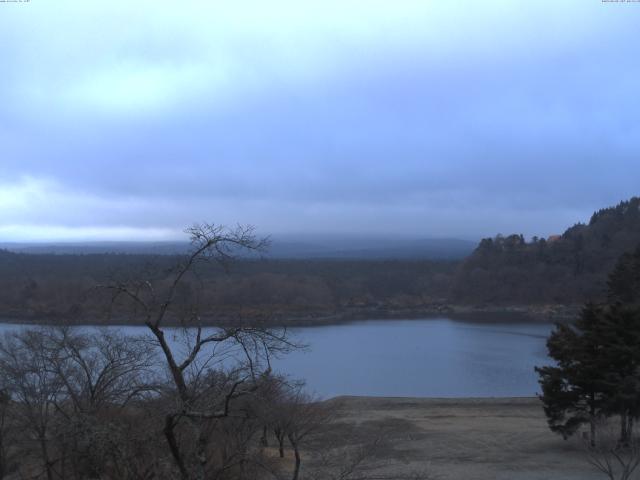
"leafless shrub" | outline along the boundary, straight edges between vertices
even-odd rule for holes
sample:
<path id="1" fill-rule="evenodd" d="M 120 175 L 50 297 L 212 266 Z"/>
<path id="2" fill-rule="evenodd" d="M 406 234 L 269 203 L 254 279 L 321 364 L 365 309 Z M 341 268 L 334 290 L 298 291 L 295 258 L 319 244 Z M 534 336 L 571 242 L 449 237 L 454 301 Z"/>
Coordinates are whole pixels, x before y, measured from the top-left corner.
<path id="1" fill-rule="evenodd" d="M 598 424 L 597 429 L 599 433 L 597 442 L 594 446 L 589 442 L 585 442 L 585 449 L 587 457 L 587 461 L 607 478 L 611 480 L 629 480 L 632 476 L 640 464 L 640 438 L 637 436 L 632 436 L 627 444 L 621 444 L 619 440 L 619 433 L 609 420 L 603 418 Z"/>
<path id="2" fill-rule="evenodd" d="M 97 475 L 118 466 L 126 468 L 127 462 L 118 452 L 125 451 L 134 437 L 124 434 L 124 425 L 127 415 L 122 411 L 154 386 L 149 377 L 153 354 L 144 344 L 133 339 L 107 332 L 80 333 L 72 328 L 42 328 L 24 330 L 7 334 L 0 342 L 0 378 L 8 399 L 8 406 L 15 429 L 14 439 L 23 456 L 21 471 L 36 477 L 40 475 L 35 466 L 40 463 L 42 475 L 48 478 L 84 478 Z M 136 478 L 122 474 L 119 478 Z"/>
<path id="3" fill-rule="evenodd" d="M 39 461 L 41 470 L 49 480 L 54 479 L 56 459 L 50 443 L 56 412 L 56 405 L 62 400 L 64 389 L 64 382 L 50 367 L 46 353 L 48 347 L 46 334 L 39 330 L 27 330 L 22 332 L 7 334 L 0 343 L 0 372 L 3 384 L 12 401 L 12 415 L 16 424 L 25 434 L 20 438 L 21 448 L 25 455 L 24 460 L 29 461 L 29 456 L 35 456 Z"/>
<path id="4" fill-rule="evenodd" d="M 275 413 L 273 428 L 279 443 L 280 452 L 282 452 L 282 439 L 285 435 L 294 452 L 294 464 L 292 480 L 298 480 L 302 462 L 301 450 L 309 437 L 318 432 L 320 428 L 328 423 L 331 418 L 331 413 L 324 404 L 315 399 L 305 392 L 303 383 L 285 388 L 279 400 Z"/>

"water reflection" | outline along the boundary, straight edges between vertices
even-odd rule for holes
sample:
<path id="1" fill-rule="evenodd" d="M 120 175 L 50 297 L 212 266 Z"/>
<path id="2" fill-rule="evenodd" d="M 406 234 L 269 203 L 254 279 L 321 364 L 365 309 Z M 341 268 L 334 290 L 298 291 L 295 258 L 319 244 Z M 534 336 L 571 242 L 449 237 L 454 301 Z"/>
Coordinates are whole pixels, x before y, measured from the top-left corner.
<path id="1" fill-rule="evenodd" d="M 274 363 L 277 367 L 295 377 L 306 378 L 310 386 L 323 396 L 349 395 L 457 397 L 532 396 L 539 390 L 533 366 L 548 363 L 544 340 L 552 328 L 551 324 L 529 323 L 500 323 L 482 324 L 444 319 L 422 320 L 361 322 L 347 325 L 298 329 L 294 332 L 312 347 L 309 352 L 297 352 Z"/>
<path id="2" fill-rule="evenodd" d="M 495 322 L 485 323 L 443 319 L 364 321 L 344 325 L 298 328 L 291 330 L 297 339 L 309 345 L 308 350 L 295 352 L 273 362 L 274 369 L 295 378 L 306 379 L 309 388 L 324 398 L 340 395 L 454 397 L 533 396 L 538 390 L 537 380 L 533 367 L 550 362 L 546 356 L 545 339 L 552 328 L 552 324 Z M 111 327 L 135 336 L 146 332 L 145 327 Z M 4 323 L 0 328 L 0 332 L 22 327 Z M 177 331 L 175 341 L 180 341 Z"/>

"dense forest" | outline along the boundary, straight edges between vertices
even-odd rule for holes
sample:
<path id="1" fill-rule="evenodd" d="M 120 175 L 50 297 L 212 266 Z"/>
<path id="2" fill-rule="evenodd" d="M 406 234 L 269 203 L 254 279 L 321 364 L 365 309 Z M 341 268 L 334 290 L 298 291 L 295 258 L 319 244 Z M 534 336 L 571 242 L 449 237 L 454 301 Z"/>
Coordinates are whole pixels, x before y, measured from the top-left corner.
<path id="1" fill-rule="evenodd" d="M 366 314 L 376 312 L 407 311 L 445 303 L 457 262 L 450 261 L 398 260 L 236 260 L 229 267 L 213 264 L 200 266 L 198 281 L 191 280 L 182 287 L 180 294 L 186 298 L 197 294 L 204 311 L 216 311 L 216 321 L 234 320 L 238 317 L 269 320 L 293 320 Z M 134 278 L 142 274 L 158 279 L 167 276 L 181 257 L 113 254 L 67 255 L 38 255 L 1 252 L 0 257 L 0 316 L 10 319 L 59 322 L 120 322 L 126 320 L 109 313 L 109 298 L 95 286 L 108 281 Z"/>
<path id="2" fill-rule="evenodd" d="M 464 261 L 457 272 L 451 296 L 460 303 L 516 304 L 521 303 L 549 303 L 553 304 L 578 303 L 588 300 L 600 300 L 604 294 L 606 278 L 620 256 L 635 249 L 640 243 L 640 198 L 635 197 L 614 207 L 599 210 L 593 214 L 588 224 L 579 223 L 569 228 L 561 235 L 546 239 L 533 237 L 528 243 L 522 235 L 499 236 L 482 240 L 472 255 Z"/>
<path id="3" fill-rule="evenodd" d="M 208 264 L 200 267 L 198 277 L 182 286 L 180 296 L 191 302 L 196 294 L 204 311 L 215 312 L 215 318 L 204 319 L 210 322 L 231 321 L 240 317 L 281 322 L 316 322 L 350 318 L 417 315 L 461 309 L 501 308 L 507 305 L 576 305 L 588 300 L 599 301 L 604 294 L 606 277 L 621 254 L 634 250 L 640 242 L 640 198 L 633 198 L 616 206 L 595 212 L 587 224 L 576 224 L 561 235 L 527 240 L 521 235 L 498 236 L 482 240 L 473 253 L 462 261 L 434 259 L 280 259 L 268 258 L 238 259 L 230 265 Z M 123 254 L 30 254 L 0 250 L 0 317 L 13 320 L 91 323 L 128 321 L 110 312 L 110 299 L 95 286 L 114 280 L 123 281 L 143 275 L 158 280 L 167 277 L 181 257 L 177 255 Z"/>

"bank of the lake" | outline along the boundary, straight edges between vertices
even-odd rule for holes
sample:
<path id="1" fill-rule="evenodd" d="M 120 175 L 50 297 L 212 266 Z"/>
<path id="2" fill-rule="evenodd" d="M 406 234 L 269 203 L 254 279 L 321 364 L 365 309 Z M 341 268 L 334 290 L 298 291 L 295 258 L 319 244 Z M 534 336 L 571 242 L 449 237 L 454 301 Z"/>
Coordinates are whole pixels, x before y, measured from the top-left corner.
<path id="1" fill-rule="evenodd" d="M 377 454 L 376 461 L 387 466 L 379 473 L 379 478 L 417 471 L 425 471 L 437 479 L 510 480 L 594 480 L 601 478 L 588 463 L 581 440 L 577 438 L 566 441 L 549 431 L 539 400 L 535 398 L 462 398 L 456 399 L 410 398 L 339 397 L 329 401 L 337 415 L 332 425 L 332 440 L 343 438 L 353 442 L 353 435 L 364 444 L 381 437 L 384 446 Z"/>
<path id="2" fill-rule="evenodd" d="M 327 314 L 276 314 L 266 311 L 236 311 L 232 314 L 213 314 L 200 316 L 200 325 L 213 327 L 237 325 L 240 321 L 246 324 L 277 327 L 331 326 L 366 320 L 397 320 L 447 317 L 466 321 L 482 323 L 507 322 L 517 323 L 536 322 L 544 323 L 565 322 L 575 319 L 583 305 L 576 304 L 493 305 L 489 304 L 476 305 L 437 303 L 415 307 L 399 307 L 395 308 L 374 306 L 348 307 Z M 141 325 L 142 320 L 121 316 L 107 316 L 101 318 L 45 312 L 0 312 L 0 324 L 4 323 L 50 325 L 68 324 L 72 325 L 99 326 L 117 325 L 122 326 L 134 326 Z M 182 326 L 181 322 L 167 317 L 164 324 L 168 326 Z"/>
<path id="3" fill-rule="evenodd" d="M 285 326 L 337 325 L 354 321 L 435 318 L 447 317 L 466 321 L 484 323 L 504 322 L 521 323 L 534 322 L 549 323 L 573 321 L 580 311 L 583 305 L 575 304 L 545 304 L 523 305 L 480 305 L 448 304 L 444 303 L 418 307 L 406 308 L 352 307 L 343 309 L 332 314 L 284 317 L 270 321 Z"/>

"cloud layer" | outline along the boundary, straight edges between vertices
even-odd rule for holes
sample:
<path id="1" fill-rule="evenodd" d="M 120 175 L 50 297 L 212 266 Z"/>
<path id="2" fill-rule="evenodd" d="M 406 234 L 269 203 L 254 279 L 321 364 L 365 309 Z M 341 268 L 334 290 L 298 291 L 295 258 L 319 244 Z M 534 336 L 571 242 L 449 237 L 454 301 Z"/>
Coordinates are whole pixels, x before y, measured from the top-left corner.
<path id="1" fill-rule="evenodd" d="M 172 238 L 193 221 L 253 223 L 266 233 L 306 232 L 359 233 L 475 237 L 515 231 L 530 235 L 555 233 L 598 208 L 638 193 L 640 132 L 638 84 L 640 62 L 633 48 L 640 40 L 638 5 L 578 1 L 487 2 L 385 1 L 164 2 L 136 1 L 0 4 L 0 179 L 0 236 L 3 240 L 107 238 Z"/>

